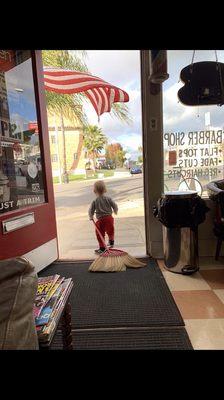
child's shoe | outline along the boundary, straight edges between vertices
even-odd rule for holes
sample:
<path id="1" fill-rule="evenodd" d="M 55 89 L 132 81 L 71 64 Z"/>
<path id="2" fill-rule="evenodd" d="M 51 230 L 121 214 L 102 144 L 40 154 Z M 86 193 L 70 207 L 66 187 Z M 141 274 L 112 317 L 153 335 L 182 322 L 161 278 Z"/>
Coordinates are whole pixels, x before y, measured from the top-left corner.
<path id="1" fill-rule="evenodd" d="M 109 248 L 113 248 L 114 246 L 114 240 L 109 240 L 108 246 Z"/>
<path id="2" fill-rule="evenodd" d="M 98 248 L 100 249 L 96 249 L 95 252 L 97 254 L 102 254 L 105 250 L 105 248 Z"/>

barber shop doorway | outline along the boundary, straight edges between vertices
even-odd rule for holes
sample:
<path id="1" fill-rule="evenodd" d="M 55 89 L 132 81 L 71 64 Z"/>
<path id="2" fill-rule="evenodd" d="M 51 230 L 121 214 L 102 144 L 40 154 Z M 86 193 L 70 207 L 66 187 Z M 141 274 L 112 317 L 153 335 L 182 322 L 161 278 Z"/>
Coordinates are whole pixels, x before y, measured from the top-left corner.
<path id="1" fill-rule="evenodd" d="M 124 250 L 134 256 L 146 256 L 145 219 L 144 188 L 145 171 L 143 144 L 142 121 L 141 56 L 140 51 L 122 51 L 96 50 L 98 51 L 69 52 L 69 57 L 73 57 L 73 61 L 80 64 L 89 73 L 127 92 L 129 96 L 129 101 L 124 103 L 120 102 L 114 103 L 110 112 L 104 112 L 99 118 L 92 104 L 83 94 L 81 98 L 75 96 L 75 101 L 80 101 L 76 118 L 70 118 L 69 113 L 63 115 L 63 119 L 57 114 L 48 109 L 48 119 L 51 160 L 54 188 L 59 252 L 59 259 L 82 260 L 95 258 L 94 251 L 98 246 L 93 225 L 88 216 L 88 209 L 95 196 L 93 192 L 93 185 L 98 180 L 103 180 L 106 185 L 107 193 L 118 205 L 118 213 L 115 217 L 115 246 Z M 50 54 L 43 51 L 43 65 L 47 63 Z M 93 136 L 99 140 L 94 149 L 90 146 Z M 54 55 L 60 56 L 59 51 L 52 52 L 51 64 Z M 63 178 L 66 171 L 66 179 Z"/>

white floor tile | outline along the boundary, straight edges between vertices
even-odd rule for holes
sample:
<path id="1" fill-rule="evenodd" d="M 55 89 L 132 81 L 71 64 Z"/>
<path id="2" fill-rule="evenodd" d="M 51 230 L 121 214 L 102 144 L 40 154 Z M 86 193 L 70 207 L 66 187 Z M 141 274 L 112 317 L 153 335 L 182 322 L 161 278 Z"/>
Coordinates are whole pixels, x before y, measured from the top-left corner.
<path id="1" fill-rule="evenodd" d="M 210 286 L 209 286 L 200 274 L 199 272 L 194 273 L 196 274 L 190 275 L 186 275 L 178 274 L 167 271 L 162 271 L 162 272 L 171 291 L 198 290 L 211 290 Z"/>
<path id="2" fill-rule="evenodd" d="M 196 350 L 224 350 L 224 319 L 190 319 L 184 321 L 185 323 L 188 334 L 193 347 Z"/>
<path id="3" fill-rule="evenodd" d="M 224 304 L 224 289 L 216 289 L 212 291 L 216 292 L 215 293 Z"/>

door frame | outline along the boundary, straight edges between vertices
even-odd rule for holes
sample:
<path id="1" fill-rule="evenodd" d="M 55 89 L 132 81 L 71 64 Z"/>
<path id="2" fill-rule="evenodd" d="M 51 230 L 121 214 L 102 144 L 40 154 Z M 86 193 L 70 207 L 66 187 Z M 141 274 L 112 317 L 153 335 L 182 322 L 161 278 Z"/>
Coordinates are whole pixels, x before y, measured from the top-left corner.
<path id="1" fill-rule="evenodd" d="M 162 230 L 161 225 L 157 219 L 153 216 L 153 208 L 156 204 L 163 190 L 163 134 L 163 119 L 162 96 L 162 85 L 160 84 L 154 85 L 150 83 L 150 76 L 151 54 L 151 50 L 140 50 L 141 66 L 141 85 L 142 107 L 142 123 L 143 145 L 144 186 L 145 227 L 146 239 L 146 253 L 150 256 L 159 258 L 163 256 L 162 243 Z"/>
<path id="2" fill-rule="evenodd" d="M 32 50 L 31 55 L 36 106 L 37 118 L 39 130 L 40 146 L 42 160 L 43 174 L 43 178 L 45 190 L 45 203 L 35 205 L 31 207 L 24 208 L 5 213 L 0 215 L 0 223 L 1 227 L 0 234 L 0 260 L 24 255 L 33 251 L 37 250 L 34 256 L 32 253 L 33 258 L 38 258 L 38 249 L 40 249 L 39 253 L 43 252 L 43 246 L 50 242 L 50 250 L 46 249 L 46 260 L 43 261 L 43 254 L 39 254 L 41 257 L 41 263 L 46 266 L 48 255 L 50 261 L 55 260 L 58 256 L 58 249 L 56 225 L 55 210 L 55 205 L 53 189 L 51 165 L 48 127 L 46 107 L 41 50 Z M 3 235 L 2 224 L 2 220 L 6 220 L 15 217 L 34 212 L 35 223 Z"/>
<path id="3" fill-rule="evenodd" d="M 146 253 L 155 258 L 163 258 L 163 245 L 162 224 L 153 216 L 153 209 L 164 190 L 164 162 L 163 139 L 163 91 L 162 84 L 158 84 L 157 88 L 153 87 L 150 82 L 151 50 L 140 50 L 141 64 L 141 84 L 142 106 L 142 123 L 143 141 L 144 187 L 145 222 L 146 244 Z M 201 257 L 208 256 L 214 257 L 215 253 L 217 239 L 214 235 L 213 230 L 213 222 L 215 215 L 215 209 L 214 202 L 205 197 L 206 204 L 211 210 L 207 213 L 205 222 L 199 226 L 198 232 L 199 246 L 199 253 Z M 222 246 L 220 255 L 224 256 L 224 246 Z M 152 122 L 157 123 L 154 128 Z"/>

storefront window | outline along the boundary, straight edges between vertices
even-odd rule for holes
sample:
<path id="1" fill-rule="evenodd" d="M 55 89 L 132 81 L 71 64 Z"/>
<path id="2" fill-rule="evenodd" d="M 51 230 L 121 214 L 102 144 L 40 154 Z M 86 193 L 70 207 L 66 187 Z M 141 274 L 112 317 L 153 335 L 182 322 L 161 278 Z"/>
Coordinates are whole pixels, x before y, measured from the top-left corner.
<path id="1" fill-rule="evenodd" d="M 0 213 L 4 213 L 10 211 L 43 203 L 45 201 L 42 168 L 42 164 L 38 125 L 37 120 L 34 86 L 32 69 L 31 52 L 19 50 L 0 50 Z"/>
<path id="2" fill-rule="evenodd" d="M 209 106 L 187 106 L 178 101 L 177 91 L 185 84 L 180 81 L 180 71 L 192 62 L 193 51 L 173 50 L 167 52 L 168 60 L 168 67 L 169 79 L 163 83 L 163 96 L 164 134 L 163 138 L 164 148 L 164 191 L 196 190 L 203 196 L 207 196 L 207 192 L 206 185 L 213 180 L 223 179 L 224 168 L 223 158 L 224 146 L 223 142 L 224 136 L 224 106 L 211 105 Z M 207 61 L 216 61 L 216 56 L 215 51 L 209 50 L 207 51 L 204 50 L 195 52 L 194 62 Z M 217 51 L 218 61 L 224 63 L 224 51 Z"/>

